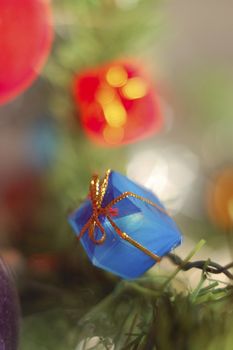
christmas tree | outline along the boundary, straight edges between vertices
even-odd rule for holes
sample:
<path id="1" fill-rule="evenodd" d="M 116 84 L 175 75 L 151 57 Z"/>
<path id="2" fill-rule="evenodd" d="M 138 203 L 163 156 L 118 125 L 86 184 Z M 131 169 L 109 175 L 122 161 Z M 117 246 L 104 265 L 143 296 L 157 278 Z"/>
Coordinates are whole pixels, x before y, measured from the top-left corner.
<path id="1" fill-rule="evenodd" d="M 208 349 L 233 349 L 232 265 L 233 187 L 232 143 L 233 119 L 230 31 L 231 25 L 230 4 L 223 2 L 218 4 L 198 2 L 143 0 L 21 0 L 0 0 L 1 53 L 0 84 L 0 230 L 1 276 L 0 341 L 4 349 L 38 350 L 43 349 L 79 350 L 96 349 L 127 350 Z"/>

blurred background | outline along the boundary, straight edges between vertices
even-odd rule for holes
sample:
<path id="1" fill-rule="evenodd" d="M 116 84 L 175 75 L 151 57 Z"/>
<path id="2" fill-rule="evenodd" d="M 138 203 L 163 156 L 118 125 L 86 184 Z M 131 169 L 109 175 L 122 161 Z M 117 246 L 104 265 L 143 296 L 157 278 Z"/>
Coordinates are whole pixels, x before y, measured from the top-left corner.
<path id="1" fill-rule="evenodd" d="M 233 4 L 229 1 L 139 0 L 35 0 L 8 1 L 0 0 L 0 234 L 0 253 L 14 273 L 20 297 L 22 318 L 22 349 L 76 349 L 91 349 L 82 343 L 78 345 L 77 320 L 114 288 L 118 279 L 93 267 L 80 247 L 67 221 L 68 214 L 86 198 L 90 178 L 93 172 L 101 174 L 108 168 L 121 172 L 154 192 L 167 207 L 183 233 L 184 243 L 175 252 L 184 257 L 202 237 L 208 242 L 198 255 L 205 259 L 209 257 L 223 265 L 232 260 L 231 242 L 233 238 L 233 72 L 232 18 Z M 196 271 L 183 276 L 189 286 L 196 284 Z M 164 271 L 174 268 L 164 261 L 158 269 Z M 48 336 L 48 327 L 52 321 L 55 326 Z"/>

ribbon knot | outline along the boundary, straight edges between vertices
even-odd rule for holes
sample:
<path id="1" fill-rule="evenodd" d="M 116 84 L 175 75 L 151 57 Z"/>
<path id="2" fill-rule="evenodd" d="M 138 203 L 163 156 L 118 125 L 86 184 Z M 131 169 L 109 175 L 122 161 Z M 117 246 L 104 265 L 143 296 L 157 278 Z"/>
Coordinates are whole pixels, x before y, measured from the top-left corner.
<path id="1" fill-rule="evenodd" d="M 133 245 L 157 261 L 162 260 L 159 256 L 150 251 L 139 243 L 133 239 L 119 228 L 112 219 L 112 216 L 118 215 L 118 209 L 113 206 L 128 197 L 132 197 L 142 201 L 156 208 L 161 212 L 168 215 L 167 211 L 155 203 L 143 197 L 138 195 L 131 192 L 125 192 L 120 195 L 114 199 L 104 207 L 102 205 L 104 197 L 108 187 L 109 177 L 111 170 L 107 170 L 104 179 L 101 181 L 97 175 L 93 175 L 90 184 L 89 195 L 92 205 L 92 214 L 90 218 L 83 227 L 80 232 L 78 239 L 81 239 L 88 230 L 88 235 L 94 244 L 103 244 L 106 238 L 106 232 L 103 226 L 100 221 L 99 217 L 104 216 L 108 220 L 115 231 L 122 239 L 126 240 Z M 100 239 L 95 237 L 96 233 L 96 228 L 99 228 L 101 235 Z"/>

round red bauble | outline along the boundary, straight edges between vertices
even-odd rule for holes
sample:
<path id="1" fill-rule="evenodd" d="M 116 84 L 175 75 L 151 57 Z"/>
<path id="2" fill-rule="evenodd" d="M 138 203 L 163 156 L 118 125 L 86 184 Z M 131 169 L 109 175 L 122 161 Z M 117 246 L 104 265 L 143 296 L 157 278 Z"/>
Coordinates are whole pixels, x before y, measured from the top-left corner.
<path id="1" fill-rule="evenodd" d="M 50 49 L 53 34 L 51 14 L 50 3 L 48 0 L 0 0 L 0 79 L 0 104 L 3 104 L 19 94 L 27 88 L 37 76 L 41 69 L 48 55 Z"/>
<path id="2" fill-rule="evenodd" d="M 76 76 L 74 83 L 74 95 L 80 114 L 81 122 L 86 133 L 92 140 L 100 144 L 111 146 L 116 146 L 131 143 L 145 138 L 160 130 L 162 123 L 162 117 L 160 111 L 158 99 L 152 83 L 141 67 L 133 61 L 115 61 L 104 65 L 88 70 Z"/>

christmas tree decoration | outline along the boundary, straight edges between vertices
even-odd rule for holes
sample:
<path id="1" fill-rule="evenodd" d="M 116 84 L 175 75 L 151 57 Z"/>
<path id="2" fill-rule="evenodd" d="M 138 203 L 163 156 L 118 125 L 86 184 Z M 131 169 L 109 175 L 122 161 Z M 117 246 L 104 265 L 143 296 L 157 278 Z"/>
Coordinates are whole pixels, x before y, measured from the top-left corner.
<path id="1" fill-rule="evenodd" d="M 1 54 L 0 59 L 0 104 L 6 103 L 26 89 L 37 77 L 43 66 L 50 50 L 53 34 L 51 12 L 49 0 L 0 0 L 0 23 L 1 27 L 0 46 L 0 50 Z"/>
<path id="2" fill-rule="evenodd" d="M 7 267 L 0 257 L 0 348 L 7 350 L 14 350 L 18 349 L 19 322 L 19 307 L 16 293 L 13 282 Z"/>
<path id="3" fill-rule="evenodd" d="M 114 61 L 103 66 L 88 70 L 77 75 L 74 82 L 74 95 L 77 106 L 80 112 L 81 122 L 86 133 L 92 140 L 102 145 L 115 146 L 131 143 L 148 137 L 159 131 L 162 125 L 162 116 L 160 110 L 158 98 L 150 80 L 139 65 L 129 61 Z"/>
<path id="4" fill-rule="evenodd" d="M 146 189 L 129 180 L 128 178 L 114 171 L 108 170 L 102 182 L 96 174 L 91 180 L 89 196 L 81 206 L 70 215 L 69 221 L 93 264 L 126 279 L 134 279 L 141 275 L 164 256 L 181 243 L 181 235 L 176 225 L 156 196 Z"/>
<path id="5" fill-rule="evenodd" d="M 227 231 L 231 230 L 233 227 L 233 167 L 229 167 L 222 170 L 216 174 L 215 178 L 208 190 L 208 194 L 207 198 L 208 204 L 208 209 L 210 216 L 214 223 L 223 229 Z"/>

